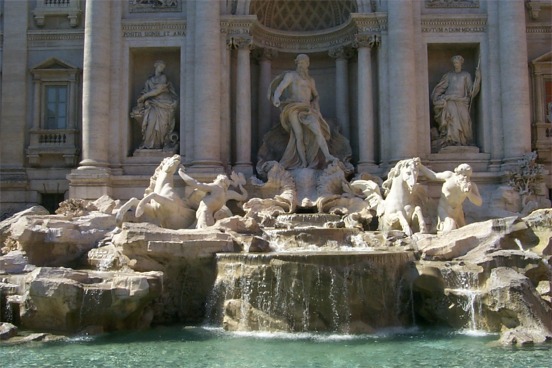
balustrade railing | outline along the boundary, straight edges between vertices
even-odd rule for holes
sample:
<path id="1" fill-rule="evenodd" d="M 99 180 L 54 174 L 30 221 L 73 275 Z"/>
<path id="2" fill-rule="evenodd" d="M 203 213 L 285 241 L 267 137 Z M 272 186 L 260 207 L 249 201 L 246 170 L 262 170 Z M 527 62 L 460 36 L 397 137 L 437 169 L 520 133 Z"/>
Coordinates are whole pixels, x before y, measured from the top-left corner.
<path id="1" fill-rule="evenodd" d="M 69 7 L 71 3 L 71 0 L 43 0 L 44 6 L 47 7 Z"/>
<path id="2" fill-rule="evenodd" d="M 35 21 L 38 26 L 44 26 L 46 17 L 51 16 L 67 16 L 69 20 L 71 27 L 76 27 L 79 23 L 79 18 L 82 13 L 81 8 L 81 0 L 41 0 L 36 2 L 36 7 L 33 12 Z"/>
<path id="3" fill-rule="evenodd" d="M 80 131 L 73 129 L 48 130 L 44 129 L 32 129 L 30 132 L 30 143 L 27 149 L 27 156 L 31 165 L 38 166 L 42 164 L 41 159 L 46 156 L 50 157 L 48 162 L 52 162 L 52 158 L 56 158 L 68 165 L 74 165 L 76 159 L 80 151 L 78 147 L 78 143 Z"/>

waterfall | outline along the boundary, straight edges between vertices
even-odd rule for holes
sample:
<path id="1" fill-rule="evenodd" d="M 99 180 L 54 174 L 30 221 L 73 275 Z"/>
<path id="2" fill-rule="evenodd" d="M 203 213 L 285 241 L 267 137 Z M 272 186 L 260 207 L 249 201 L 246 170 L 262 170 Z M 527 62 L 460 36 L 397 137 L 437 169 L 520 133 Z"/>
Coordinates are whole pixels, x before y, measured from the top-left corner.
<path id="1" fill-rule="evenodd" d="M 371 332 L 375 329 L 387 327 L 405 326 L 411 324 L 410 303 L 411 290 L 404 275 L 414 256 L 407 252 L 307 252 L 256 254 L 217 254 L 217 278 L 206 305 L 207 324 L 221 325 L 230 330 L 255 330 L 301 332 L 313 331 L 346 333 Z"/>
<path id="2" fill-rule="evenodd" d="M 464 327 L 464 331 L 469 334 L 478 334 L 480 331 L 477 321 L 482 320 L 481 315 L 482 310 L 480 297 L 481 293 L 479 283 L 478 273 L 474 271 L 454 271 L 449 269 L 447 273 L 443 275 L 447 283 L 450 287 L 448 290 L 449 293 L 459 298 L 459 305 L 464 312 L 466 322 Z"/>
<path id="3" fill-rule="evenodd" d="M 90 325 L 101 324 L 103 321 L 96 321 L 95 318 L 98 314 L 96 311 L 102 310 L 101 303 L 102 294 L 103 290 L 95 288 L 83 287 L 81 304 L 79 314 L 78 324 L 78 328 L 82 329 Z"/>

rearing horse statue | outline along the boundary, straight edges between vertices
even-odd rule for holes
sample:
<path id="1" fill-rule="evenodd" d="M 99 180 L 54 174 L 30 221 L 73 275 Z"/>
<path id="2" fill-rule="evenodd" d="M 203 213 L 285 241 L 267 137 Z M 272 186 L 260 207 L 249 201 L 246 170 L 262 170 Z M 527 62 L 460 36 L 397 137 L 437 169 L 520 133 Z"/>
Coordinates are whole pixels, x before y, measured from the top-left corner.
<path id="1" fill-rule="evenodd" d="M 357 180 L 351 183 L 351 187 L 362 190 L 369 204 L 370 208 L 375 209 L 379 220 L 379 228 L 384 231 L 393 230 L 402 230 L 408 237 L 413 234 L 412 226 L 415 220 L 417 220 L 420 232 L 427 233 L 427 227 L 420 206 L 416 204 L 416 198 L 419 187 L 417 183 L 418 174 L 419 158 L 400 160 L 389 173 L 387 179 L 382 185 L 384 192 L 382 196 L 379 187 L 375 182 L 363 180 Z"/>
<path id="2" fill-rule="evenodd" d="M 150 180 L 150 186 L 145 190 L 143 199 L 132 198 L 123 205 L 117 213 L 116 218 L 117 226 L 121 226 L 128 211 L 135 207 L 135 217 L 144 217 L 144 221 L 153 223 L 161 227 L 171 229 L 181 229 L 188 228 L 195 222 L 195 211 L 188 205 L 187 201 L 181 198 L 174 190 L 174 175 L 181 165 L 181 159 L 179 155 L 175 155 L 164 159 L 156 169 Z"/>

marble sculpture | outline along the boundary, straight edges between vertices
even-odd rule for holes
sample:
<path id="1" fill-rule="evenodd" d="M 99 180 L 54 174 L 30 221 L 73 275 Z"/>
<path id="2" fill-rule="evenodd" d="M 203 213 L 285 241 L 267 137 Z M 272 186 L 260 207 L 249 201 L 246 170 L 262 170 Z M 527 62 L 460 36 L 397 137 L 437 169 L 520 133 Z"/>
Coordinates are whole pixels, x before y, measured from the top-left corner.
<path id="1" fill-rule="evenodd" d="M 176 143 L 174 128 L 175 128 L 175 114 L 179 101 L 178 97 L 171 83 L 164 72 L 166 65 L 164 61 L 159 60 L 154 63 L 154 74 L 147 80 L 139 98 L 137 100 L 137 106 L 134 107 L 131 113 L 131 117 L 141 124 L 142 142 L 139 149 L 162 149 L 174 146 Z"/>
<path id="2" fill-rule="evenodd" d="M 455 69 L 443 75 L 440 81 L 435 87 L 431 95 L 431 98 L 434 106 L 435 120 L 438 124 L 440 144 L 442 147 L 447 146 L 468 146 L 473 144 L 473 136 L 472 121 L 470 115 L 474 97 L 479 93 L 481 79 L 479 67 L 475 71 L 475 81 L 472 81 L 471 75 L 466 71 L 461 70 L 464 62 L 464 57 L 457 55 L 450 58 Z"/>

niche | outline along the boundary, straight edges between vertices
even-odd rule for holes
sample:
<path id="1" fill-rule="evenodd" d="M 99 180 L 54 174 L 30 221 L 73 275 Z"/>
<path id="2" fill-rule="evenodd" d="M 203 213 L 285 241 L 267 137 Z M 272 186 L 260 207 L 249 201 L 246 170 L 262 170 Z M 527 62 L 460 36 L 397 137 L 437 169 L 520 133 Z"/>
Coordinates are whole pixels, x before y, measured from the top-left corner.
<path id="1" fill-rule="evenodd" d="M 129 124 L 129 139 L 128 156 L 135 155 L 139 152 L 159 153 L 163 156 L 174 153 L 178 153 L 178 144 L 180 128 L 180 97 L 181 93 L 180 78 L 180 48 L 135 48 L 130 50 L 129 85 L 128 118 Z M 170 135 L 170 142 L 154 145 L 150 142 L 145 141 L 142 132 L 142 128 L 141 117 L 143 117 L 143 108 L 141 116 L 137 113 L 138 100 L 146 88 L 146 83 L 155 73 L 155 65 L 158 60 L 164 61 L 165 67 L 163 72 L 170 83 L 175 96 L 174 127 Z"/>
<path id="2" fill-rule="evenodd" d="M 428 84 L 429 88 L 428 92 L 429 102 L 431 137 L 431 142 L 432 152 L 436 153 L 445 147 L 451 145 L 446 139 L 442 137 L 442 130 L 439 129 L 439 125 L 435 117 L 434 105 L 431 96 L 434 89 L 438 84 L 443 76 L 454 69 L 451 59 L 454 55 L 460 55 L 465 59 L 461 69 L 469 73 L 473 82 L 475 82 L 475 73 L 480 64 L 479 59 L 479 44 L 428 44 L 428 73 L 429 79 Z M 466 146 L 481 147 L 482 143 L 483 129 L 481 122 L 480 93 L 480 89 L 469 105 L 469 114 L 471 118 L 472 138 L 469 143 L 465 144 L 456 143 L 452 145 L 461 146 Z"/>

